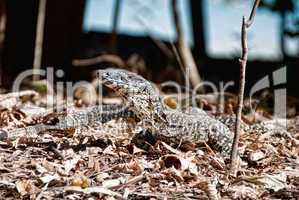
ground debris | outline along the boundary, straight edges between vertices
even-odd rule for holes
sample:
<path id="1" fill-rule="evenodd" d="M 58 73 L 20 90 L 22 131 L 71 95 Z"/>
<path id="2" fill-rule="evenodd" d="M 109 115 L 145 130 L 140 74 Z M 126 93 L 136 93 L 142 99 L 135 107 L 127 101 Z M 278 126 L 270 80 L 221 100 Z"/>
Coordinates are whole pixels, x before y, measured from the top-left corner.
<path id="1" fill-rule="evenodd" d="M 299 138 L 298 117 L 287 120 L 288 132 L 274 132 L 244 131 L 241 140 L 240 153 L 241 151 L 240 169 L 237 177 L 227 177 L 228 162 L 219 154 L 210 149 L 208 145 L 200 141 L 187 144 L 180 143 L 175 145 L 163 138 L 154 138 L 145 131 L 141 138 L 135 136 L 142 131 L 137 123 L 124 119 L 114 120 L 104 123 L 98 123 L 79 131 L 60 131 L 42 132 L 35 140 L 25 140 L 19 137 L 16 141 L 5 142 L 1 139 L 0 146 L 0 194 L 2 199 L 64 199 L 80 199 L 84 198 L 97 199 L 248 199 L 273 198 L 292 199 L 299 198 L 299 150 L 296 142 Z M 42 119 L 34 118 L 32 113 L 45 113 L 41 107 L 30 107 L 39 110 L 32 112 L 24 106 L 20 108 L 1 108 L 0 117 L 1 127 L 12 129 L 20 126 L 25 127 L 32 123 L 38 123 Z M 0 132 L 0 137 L 5 137 L 8 133 Z"/>

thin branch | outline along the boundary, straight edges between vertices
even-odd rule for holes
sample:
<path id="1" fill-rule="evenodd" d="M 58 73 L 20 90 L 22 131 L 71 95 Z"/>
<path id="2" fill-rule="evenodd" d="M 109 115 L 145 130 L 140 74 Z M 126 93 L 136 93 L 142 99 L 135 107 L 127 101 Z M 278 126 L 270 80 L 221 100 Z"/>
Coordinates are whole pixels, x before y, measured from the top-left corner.
<path id="1" fill-rule="evenodd" d="M 177 35 L 179 55 L 180 55 L 183 65 L 185 69 L 186 73 L 189 72 L 188 77 L 190 77 L 190 81 L 193 87 L 197 87 L 201 82 L 201 80 L 196 64 L 191 51 L 187 44 L 185 40 L 181 23 L 179 17 L 179 15 L 177 7 L 177 0 L 172 0 L 172 8 L 173 18 L 176 30 Z M 202 89 L 204 88 L 199 88 Z"/>
<path id="2" fill-rule="evenodd" d="M 249 18 L 246 23 L 246 28 L 249 28 L 252 24 L 254 20 L 254 18 L 256 14 L 257 9 L 261 0 L 256 0 L 255 2 Z"/>
<path id="3" fill-rule="evenodd" d="M 174 53 L 176 59 L 182 72 L 184 75 L 184 77 L 187 77 L 186 74 L 182 61 L 177 50 L 176 45 L 175 47 L 174 43 L 171 42 L 171 46 Z"/>
<path id="4" fill-rule="evenodd" d="M 246 69 L 248 52 L 247 41 L 247 37 L 246 24 L 245 17 L 243 17 L 242 26 L 242 57 L 239 62 L 240 62 L 240 82 L 239 89 L 238 104 L 238 108 L 236 118 L 235 132 L 231 156 L 231 168 L 233 173 L 231 174 L 235 174 L 237 169 L 237 164 L 238 146 L 240 135 L 240 127 L 241 119 L 243 104 L 243 98 L 244 94 L 245 82 Z"/>
<path id="5" fill-rule="evenodd" d="M 168 58 L 172 58 L 173 56 L 172 52 L 171 51 L 164 42 L 158 39 L 157 40 L 153 34 L 151 34 L 151 28 L 146 24 L 144 20 L 140 15 L 136 15 L 136 19 L 139 24 L 145 29 L 146 34 L 156 45 Z"/>
<path id="6" fill-rule="evenodd" d="M 35 49 L 34 53 L 33 70 L 36 71 L 40 69 L 41 68 L 42 58 L 43 45 L 44 33 L 45 18 L 46 12 L 46 8 L 47 0 L 39 0 L 38 18 L 37 21 L 36 34 Z M 33 80 L 37 80 L 39 79 L 39 75 L 38 74 L 34 74 L 36 75 L 33 75 Z"/>
<path id="7" fill-rule="evenodd" d="M 255 0 L 255 1 L 250 17 L 248 21 L 246 21 L 245 16 L 243 16 L 242 23 L 241 35 L 242 55 L 241 59 L 239 60 L 240 64 L 240 83 L 239 87 L 238 104 L 238 109 L 236 118 L 235 131 L 234 139 L 232 148 L 231 157 L 231 174 L 235 176 L 237 172 L 238 168 L 237 164 L 238 160 L 238 148 L 239 140 L 241 132 L 240 126 L 243 106 L 244 94 L 246 75 L 246 68 L 248 56 L 247 32 L 247 29 L 252 25 L 254 18 L 255 17 L 257 8 L 260 2 L 260 0 Z"/>
<path id="8" fill-rule="evenodd" d="M 168 58 L 173 58 L 173 53 L 163 41 L 158 39 L 152 34 L 153 30 L 152 31 L 153 27 L 152 26 L 148 26 L 144 17 L 145 16 L 153 18 L 156 17 L 154 13 L 158 11 L 154 10 L 153 10 L 151 6 L 144 3 L 146 1 L 141 1 L 137 0 L 132 2 L 133 3 L 132 6 L 137 7 L 136 10 L 138 11 L 137 14 L 134 15 L 134 17 L 139 24 L 145 29 L 146 34 L 156 45 Z"/>
<path id="9" fill-rule="evenodd" d="M 113 18 L 113 23 L 111 37 L 110 46 L 113 53 L 116 53 L 117 47 L 117 32 L 119 21 L 120 12 L 121 2 L 123 0 L 116 0 L 115 3 Z"/>
<path id="10" fill-rule="evenodd" d="M 245 16 L 243 16 L 242 23 L 242 31 L 241 29 L 242 35 L 242 43 L 241 41 L 242 49 L 242 57 L 240 61 L 241 67 L 242 70 L 242 66 L 246 66 L 248 54 L 248 50 L 247 37 L 247 32 L 246 21 Z M 242 78 L 241 76 L 240 78 Z"/>

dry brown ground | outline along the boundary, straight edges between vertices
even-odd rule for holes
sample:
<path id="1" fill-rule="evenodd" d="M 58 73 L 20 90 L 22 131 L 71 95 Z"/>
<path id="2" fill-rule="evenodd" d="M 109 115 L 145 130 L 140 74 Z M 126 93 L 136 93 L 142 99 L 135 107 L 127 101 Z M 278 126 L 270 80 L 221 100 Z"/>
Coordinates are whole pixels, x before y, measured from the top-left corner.
<path id="1" fill-rule="evenodd" d="M 7 199 L 145 199 L 299 199 L 299 153 L 298 144 L 288 137 L 255 133 L 244 133 L 241 138 L 240 150 L 243 154 L 240 163 L 240 169 L 237 177 L 228 176 L 228 161 L 212 150 L 202 142 L 182 144 L 178 147 L 171 146 L 163 137 L 154 144 L 139 145 L 141 140 L 146 143 L 146 138 L 141 138 L 136 142 L 134 135 L 141 130 L 132 120 L 120 119 L 103 124 L 95 124 L 91 127 L 78 131 L 71 130 L 59 132 L 55 131 L 42 133 L 39 138 L 32 140 L 20 138 L 12 142 L 0 141 L 0 199 Z M 26 125 L 31 121 L 31 113 L 25 108 L 32 104 L 25 101 L 21 103 L 16 101 L 17 105 L 2 106 L 0 113 L 1 126 L 5 128 L 9 127 L 13 128 Z M 299 118 L 293 117 L 289 121 L 289 131 L 295 139 L 299 140 Z"/>

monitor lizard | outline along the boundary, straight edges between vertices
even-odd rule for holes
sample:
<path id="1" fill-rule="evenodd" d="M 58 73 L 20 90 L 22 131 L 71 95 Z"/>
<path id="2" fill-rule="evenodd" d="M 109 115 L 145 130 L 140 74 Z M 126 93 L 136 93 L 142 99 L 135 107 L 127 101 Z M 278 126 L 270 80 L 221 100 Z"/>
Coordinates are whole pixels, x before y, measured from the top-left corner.
<path id="1" fill-rule="evenodd" d="M 226 125 L 212 117 L 202 110 L 195 112 L 186 113 L 178 110 L 169 109 L 163 104 L 162 99 L 157 90 L 151 83 L 139 75 L 125 70 L 117 69 L 107 69 L 105 70 L 99 70 L 99 76 L 103 84 L 116 92 L 123 99 L 128 102 L 133 112 L 152 132 L 161 134 L 168 137 L 176 138 L 179 140 L 201 140 L 205 141 L 212 146 L 212 148 L 217 150 L 224 155 L 229 155 L 232 146 L 233 138 L 233 134 Z"/>

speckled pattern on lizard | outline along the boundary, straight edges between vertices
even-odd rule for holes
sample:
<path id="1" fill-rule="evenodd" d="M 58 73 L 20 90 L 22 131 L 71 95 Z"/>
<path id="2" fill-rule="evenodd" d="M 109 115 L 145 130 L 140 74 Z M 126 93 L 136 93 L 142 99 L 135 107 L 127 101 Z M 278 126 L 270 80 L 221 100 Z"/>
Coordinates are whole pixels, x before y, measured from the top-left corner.
<path id="1" fill-rule="evenodd" d="M 232 146 L 233 138 L 233 134 L 226 125 L 207 114 L 203 111 L 195 113 L 184 113 L 180 111 L 167 108 L 162 102 L 161 98 L 156 88 L 148 81 L 142 77 L 134 73 L 119 69 L 107 69 L 105 70 L 99 70 L 99 76 L 103 84 L 115 91 L 122 98 L 129 103 L 134 113 L 141 121 L 145 121 L 151 130 L 152 132 L 161 134 L 165 136 L 173 137 L 179 140 L 203 140 L 210 144 L 212 148 L 222 153 L 222 155 L 229 155 Z"/>
<path id="2" fill-rule="evenodd" d="M 20 137 L 32 138 L 36 138 L 40 132 L 47 131 L 56 130 L 60 130 L 75 129 L 89 126 L 95 122 L 100 122 L 104 123 L 112 119 L 134 117 L 134 115 L 130 109 L 122 105 L 116 105 L 105 105 L 93 106 L 85 108 L 81 110 L 77 110 L 65 111 L 58 113 L 51 113 L 53 116 L 51 120 L 46 119 L 43 123 L 39 123 L 34 125 L 21 128 L 18 128 L 10 130 L 6 130 L 2 129 L 0 136 L 0 141 L 10 140 L 14 140 Z"/>
<path id="3" fill-rule="evenodd" d="M 163 104 L 157 89 L 148 81 L 142 77 L 134 73 L 118 69 L 108 69 L 98 71 L 103 84 L 112 89 L 127 102 L 127 106 L 119 105 L 104 105 L 87 107 L 86 109 L 69 112 L 53 113 L 56 120 L 33 125 L 22 128 L 18 128 L 11 130 L 0 130 L 0 141 L 9 140 L 14 140 L 19 137 L 36 138 L 40 132 L 52 130 L 58 130 L 75 129 L 88 126 L 96 122 L 100 122 L 104 123 L 112 119 L 121 118 L 126 118 L 130 117 L 137 118 L 148 128 L 154 133 L 156 133 L 171 137 L 179 141 L 184 140 L 203 140 L 210 144 L 212 148 L 219 151 L 225 156 L 229 154 L 231 150 L 233 135 L 232 131 L 235 125 L 235 117 L 222 115 L 216 118 L 207 114 L 205 111 L 197 108 L 191 108 L 192 112 L 185 112 L 170 109 Z M 291 138 L 291 135 L 283 129 L 278 130 L 270 123 L 265 122 L 256 124 L 250 126 L 243 122 L 241 128 L 247 132 L 258 132 L 262 134 L 266 132 L 279 132 Z"/>

